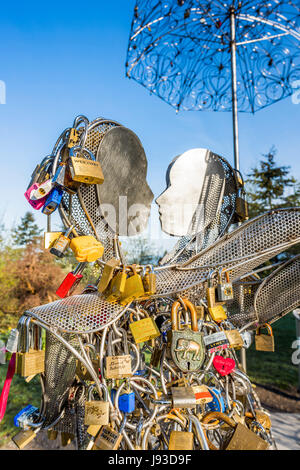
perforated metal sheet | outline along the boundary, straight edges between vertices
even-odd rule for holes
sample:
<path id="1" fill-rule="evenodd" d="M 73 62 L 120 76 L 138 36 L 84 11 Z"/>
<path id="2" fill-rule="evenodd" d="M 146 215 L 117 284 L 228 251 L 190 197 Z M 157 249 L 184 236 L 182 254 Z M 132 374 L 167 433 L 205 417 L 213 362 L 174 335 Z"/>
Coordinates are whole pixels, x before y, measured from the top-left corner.
<path id="1" fill-rule="evenodd" d="M 117 304 L 108 303 L 99 293 L 91 293 L 89 294 L 74 295 L 65 299 L 59 300 L 34 308 L 27 312 L 29 314 L 45 323 L 47 325 L 58 328 L 61 331 L 73 333 L 84 333 L 96 331 L 115 317 L 124 310 L 125 311 L 124 307 Z"/>
<path id="2" fill-rule="evenodd" d="M 234 300 L 226 302 L 228 319 L 232 322 L 234 326 L 241 327 L 245 325 L 250 322 L 257 320 L 257 316 L 254 307 L 254 301 L 255 295 L 262 281 L 245 278 L 242 282 L 233 283 Z"/>
<path id="3" fill-rule="evenodd" d="M 53 335 L 47 331 L 46 336 L 45 361 L 45 371 L 43 375 L 44 390 L 43 397 L 43 406 L 45 420 L 42 427 L 50 426 L 59 416 L 68 398 L 69 390 L 75 378 L 76 360 L 72 353 Z M 62 336 L 72 347 L 78 347 L 78 342 L 75 337 L 68 334 L 63 333 Z M 64 420 L 65 424 L 63 430 L 66 432 L 74 432 L 74 421 L 70 418 Z"/>
<path id="4" fill-rule="evenodd" d="M 219 237 L 223 235 L 228 228 L 234 214 L 237 189 L 237 183 L 234 171 L 227 161 L 210 151 L 209 156 L 212 160 L 212 167 L 205 180 L 204 187 L 199 203 L 199 208 L 195 215 L 190 227 L 187 235 L 180 238 L 171 251 L 164 256 L 160 263 L 162 265 L 187 262 L 190 258 L 215 242 Z M 216 214 L 215 205 L 219 203 L 220 186 L 224 183 L 220 178 L 214 177 L 213 168 L 214 164 L 221 165 L 224 171 L 225 182 L 222 202 L 219 210 L 216 215 L 212 218 L 211 214 Z M 205 215 L 202 230 L 198 230 L 199 224 L 199 216 L 203 218 L 199 213 L 204 204 L 205 210 Z"/>
<path id="5" fill-rule="evenodd" d="M 300 255 L 298 255 L 271 273 L 261 284 L 255 296 L 254 302 L 254 306 L 257 316 L 259 325 L 266 323 L 272 323 L 287 314 L 300 305 Z"/>
<path id="6" fill-rule="evenodd" d="M 186 263 L 182 264 L 180 268 L 196 268 L 188 271 L 168 268 L 157 273 L 157 294 L 168 295 L 178 292 L 182 292 L 192 300 L 196 301 L 203 296 L 203 286 L 198 286 L 206 280 L 211 270 L 215 270 L 219 267 L 230 269 L 230 279 L 234 280 L 251 271 L 264 262 L 278 254 L 288 247 L 300 242 L 300 207 L 290 209 L 280 209 L 271 211 L 244 224 L 229 234 L 225 235 L 220 240 Z M 243 261 L 237 261 L 240 257 Z"/>

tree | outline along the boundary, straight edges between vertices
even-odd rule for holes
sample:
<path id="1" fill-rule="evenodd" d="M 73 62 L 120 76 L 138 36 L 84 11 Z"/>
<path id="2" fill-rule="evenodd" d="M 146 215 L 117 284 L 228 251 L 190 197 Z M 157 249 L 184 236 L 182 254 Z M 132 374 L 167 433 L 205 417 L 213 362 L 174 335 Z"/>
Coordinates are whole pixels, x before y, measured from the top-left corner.
<path id="1" fill-rule="evenodd" d="M 275 158 L 277 152 L 274 145 L 268 153 L 263 155 L 263 159 L 259 162 L 258 166 L 252 169 L 250 174 L 246 175 L 249 177 L 246 181 L 246 191 L 249 208 L 249 217 L 251 218 L 262 214 L 270 210 L 278 208 L 283 208 L 300 206 L 300 183 L 296 181 L 294 177 L 290 175 L 290 166 L 277 166 Z M 274 261 L 286 258 L 299 253 L 299 245 L 294 245 L 285 252 L 278 255 Z M 291 187 L 293 191 L 286 191 Z"/>
<path id="2" fill-rule="evenodd" d="M 247 187 L 247 197 L 249 204 L 249 216 L 252 217 L 259 215 L 269 210 L 280 207 L 287 207 L 287 203 L 293 203 L 297 202 L 294 194 L 294 198 L 286 195 L 286 189 L 296 185 L 296 180 L 291 176 L 289 174 L 290 166 L 276 166 L 275 157 L 277 152 L 274 145 L 267 154 L 263 154 L 263 159 L 259 162 L 258 166 L 252 169 L 246 181 Z M 300 191 L 298 188 L 297 196 L 299 204 L 300 196 Z"/>
<path id="3" fill-rule="evenodd" d="M 127 240 L 121 243 L 124 244 L 124 254 L 128 263 L 131 264 L 138 264 L 145 265 L 149 264 L 156 265 L 158 264 L 158 260 L 161 258 L 161 254 L 154 244 L 151 244 L 146 237 L 141 236 L 125 239 Z"/>
<path id="4" fill-rule="evenodd" d="M 24 246 L 31 242 L 36 242 L 41 234 L 42 231 L 35 222 L 34 215 L 30 212 L 26 212 L 24 216 L 21 219 L 21 223 L 17 227 L 13 228 L 11 234 L 12 234 L 12 238 L 15 244 L 19 246 Z"/>

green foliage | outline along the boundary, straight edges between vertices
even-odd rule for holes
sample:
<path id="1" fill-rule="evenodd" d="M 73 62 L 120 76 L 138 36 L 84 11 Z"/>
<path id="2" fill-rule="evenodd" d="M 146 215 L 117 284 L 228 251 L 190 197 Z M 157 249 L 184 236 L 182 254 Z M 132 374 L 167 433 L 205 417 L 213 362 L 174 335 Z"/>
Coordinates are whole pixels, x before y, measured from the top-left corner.
<path id="1" fill-rule="evenodd" d="M 265 385 L 272 385 L 281 389 L 292 390 L 297 387 L 298 379 L 298 366 L 292 364 L 291 358 L 294 351 L 291 346 L 296 337 L 295 320 L 293 314 L 289 314 L 276 322 L 272 326 L 275 339 L 275 352 L 270 352 L 256 351 L 253 343 L 247 353 L 247 371 L 252 381 Z M 266 333 L 263 329 L 262 333 Z"/>
<path id="2" fill-rule="evenodd" d="M 17 227 L 13 228 L 11 233 L 12 239 L 15 244 L 19 246 L 25 246 L 29 243 L 34 241 L 40 236 L 42 231 L 35 222 L 34 215 L 30 212 L 26 212 L 24 216 L 21 219 L 21 223 Z"/>

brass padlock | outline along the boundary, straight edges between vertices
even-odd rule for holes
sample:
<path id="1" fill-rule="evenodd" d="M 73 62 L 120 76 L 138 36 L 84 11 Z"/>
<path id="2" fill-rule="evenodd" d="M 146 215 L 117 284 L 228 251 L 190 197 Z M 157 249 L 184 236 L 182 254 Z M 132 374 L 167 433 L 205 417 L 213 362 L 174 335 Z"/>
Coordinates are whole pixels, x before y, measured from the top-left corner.
<path id="1" fill-rule="evenodd" d="M 215 322 L 219 323 L 227 319 L 227 315 L 225 310 L 223 307 L 224 302 L 217 302 L 216 297 L 216 286 L 213 285 L 211 277 L 213 273 L 212 272 L 208 280 L 208 286 L 206 290 L 206 296 L 208 311 L 211 317 Z"/>
<path id="2" fill-rule="evenodd" d="M 145 294 L 150 296 L 155 294 L 156 292 L 156 275 L 154 271 L 153 266 L 149 265 L 147 265 L 144 270 L 143 279 L 143 284 L 145 292 Z"/>
<path id="3" fill-rule="evenodd" d="M 13 442 L 15 443 L 20 450 L 24 449 L 36 436 L 37 434 L 37 430 L 28 429 L 26 430 L 22 430 L 12 437 Z"/>
<path id="4" fill-rule="evenodd" d="M 124 293 L 122 295 L 120 301 L 120 305 L 126 305 L 130 303 L 134 300 L 145 295 L 144 287 L 141 276 L 137 272 L 136 265 L 132 265 L 127 267 L 132 271 L 132 275 L 129 275 L 126 280 Z"/>
<path id="5" fill-rule="evenodd" d="M 75 373 L 77 377 L 81 380 L 86 381 L 94 381 L 94 379 L 93 377 L 85 366 L 79 361 L 77 361 L 76 365 L 76 369 Z M 97 359 L 92 359 L 92 365 L 98 377 L 99 374 L 99 360 Z"/>
<path id="6" fill-rule="evenodd" d="M 169 443 L 168 450 L 193 450 L 194 433 L 190 432 L 176 431 L 171 431 Z"/>
<path id="7" fill-rule="evenodd" d="M 112 337 L 114 333 L 113 330 L 109 332 L 108 339 L 108 355 L 106 358 L 106 371 L 105 376 L 109 379 L 119 379 L 129 377 L 133 376 L 132 375 L 131 357 L 128 350 L 127 333 L 124 329 L 119 328 L 119 331 L 122 332 L 123 338 L 123 349 L 125 354 L 121 355 L 113 355 L 113 350 Z"/>
<path id="8" fill-rule="evenodd" d="M 70 153 L 69 164 L 70 171 L 73 181 L 88 184 L 103 184 L 104 178 L 101 167 L 99 161 L 96 161 L 94 155 L 87 148 L 83 148 L 79 146 L 75 146 L 70 149 Z M 79 157 L 75 155 L 81 155 Z M 85 159 L 84 155 L 87 157 Z"/>
<path id="9" fill-rule="evenodd" d="M 23 337 L 25 343 L 16 354 L 16 360 L 15 373 L 24 377 L 35 375 L 39 373 L 43 373 L 45 369 L 45 351 L 41 349 L 37 349 L 42 347 L 41 340 L 41 332 L 40 328 L 36 325 L 30 325 L 31 321 L 31 317 L 24 317 L 20 320 L 22 329 Z M 30 326 L 32 326 L 32 338 L 34 337 L 34 333 L 40 335 L 40 340 L 33 345 L 36 349 L 30 348 Z"/>
<path id="10" fill-rule="evenodd" d="M 69 134 L 68 136 L 67 147 L 70 148 L 71 148 L 77 144 L 79 140 L 79 133 L 77 129 L 75 128 L 70 128 Z"/>
<path id="11" fill-rule="evenodd" d="M 88 394 L 88 399 L 85 403 L 85 415 L 84 424 L 89 426 L 92 425 L 105 425 L 109 424 L 109 411 L 108 392 L 107 388 L 101 383 L 102 390 L 104 391 L 104 400 L 92 400 L 92 395 L 95 387 L 95 383 L 89 387 Z"/>
<path id="12" fill-rule="evenodd" d="M 116 431 L 109 426 L 103 426 L 96 439 L 95 440 L 92 450 L 116 450 L 119 448 L 123 435 Z"/>
<path id="13" fill-rule="evenodd" d="M 230 330 L 225 330 L 225 334 L 229 342 L 229 347 L 237 349 L 239 349 L 243 347 L 244 343 L 243 339 L 241 335 L 237 329 L 234 329 Z"/>
<path id="14" fill-rule="evenodd" d="M 228 426 L 234 429 L 234 433 L 231 436 L 230 441 L 224 444 L 222 450 L 264 450 L 268 449 L 269 445 L 268 443 L 245 426 L 240 423 L 236 424 L 234 420 L 224 413 L 214 411 L 216 412 L 211 412 L 204 416 L 202 420 L 203 424 L 208 424 L 212 421 L 218 420 L 224 422 L 226 426 Z M 208 440 L 209 448 L 216 451 L 216 447 Z"/>
<path id="15" fill-rule="evenodd" d="M 123 267 L 113 278 L 110 283 L 109 291 L 108 291 L 107 295 L 106 300 L 110 302 L 114 301 L 118 301 L 122 296 L 124 294 L 127 276 L 125 267 Z"/>
<path id="16" fill-rule="evenodd" d="M 243 188 L 241 188 L 238 192 L 237 194 L 235 206 L 235 211 L 234 218 L 236 222 L 242 222 L 246 220 L 248 220 L 249 217 L 248 204 L 245 198 L 245 192 Z"/>
<path id="17" fill-rule="evenodd" d="M 161 346 L 155 346 L 153 349 L 150 361 L 150 365 L 155 368 L 159 366 L 162 356 L 163 351 L 163 347 Z"/>
<path id="18" fill-rule="evenodd" d="M 66 432 L 61 432 L 61 443 L 62 447 L 64 447 L 70 444 L 75 438 L 74 434 Z"/>
<path id="19" fill-rule="evenodd" d="M 129 326 L 134 339 L 137 344 L 145 342 L 156 338 L 160 336 L 160 332 L 153 318 L 149 317 L 130 323 Z"/>
<path id="20" fill-rule="evenodd" d="M 98 290 L 101 294 L 102 293 L 106 290 L 110 282 L 113 277 L 115 269 L 120 266 L 120 260 L 114 257 L 109 260 L 106 263 L 103 269 L 102 275 L 98 284 Z"/>
<path id="21" fill-rule="evenodd" d="M 62 232 L 45 232 L 44 235 L 44 249 L 50 249 L 53 245 L 56 240 L 62 235 Z"/>
<path id="22" fill-rule="evenodd" d="M 197 313 L 195 307 L 190 301 L 183 299 L 183 303 L 186 309 L 190 312 L 191 320 L 191 329 L 186 324 L 184 329 L 180 329 L 180 310 L 182 306 L 179 301 L 175 301 L 172 306 L 171 316 L 172 330 L 169 334 L 169 339 L 172 359 L 182 372 L 195 371 L 201 367 L 205 358 L 205 350 L 202 333 L 198 331 Z"/>
<path id="23" fill-rule="evenodd" d="M 275 345 L 273 333 L 272 329 L 270 325 L 266 323 L 261 327 L 256 330 L 255 343 L 256 350 L 261 351 L 267 351 L 274 352 L 275 350 Z M 269 333 L 269 335 L 261 334 L 260 331 L 263 328 L 267 328 Z"/>

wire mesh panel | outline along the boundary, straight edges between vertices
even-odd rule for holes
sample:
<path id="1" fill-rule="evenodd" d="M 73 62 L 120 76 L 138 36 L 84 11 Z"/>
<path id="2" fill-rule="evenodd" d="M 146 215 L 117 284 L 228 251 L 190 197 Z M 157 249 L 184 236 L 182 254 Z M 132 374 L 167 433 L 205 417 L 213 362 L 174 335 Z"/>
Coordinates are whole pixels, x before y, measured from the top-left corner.
<path id="1" fill-rule="evenodd" d="M 184 295 L 199 296 L 197 285 L 207 280 L 210 271 L 222 267 L 229 270 L 231 281 L 249 272 L 267 260 L 273 257 L 294 244 L 300 242 L 300 208 L 280 209 L 269 212 L 246 223 L 231 233 L 223 237 L 216 243 L 186 263 L 176 268 L 163 270 L 157 273 L 157 294 L 164 295 L 184 291 Z M 197 289 L 191 289 L 194 285 Z"/>
<path id="2" fill-rule="evenodd" d="M 70 297 L 52 302 L 32 309 L 26 312 L 50 326 L 55 327 L 64 332 L 77 333 L 85 333 L 99 330 L 105 324 L 112 320 L 125 309 L 120 305 L 107 302 L 99 293 L 90 293 L 88 294 L 74 295 Z"/>
<path id="3" fill-rule="evenodd" d="M 300 255 L 293 258 L 270 274 L 262 283 L 257 291 L 254 301 L 254 305 L 258 320 L 260 326 L 265 323 L 272 323 L 285 315 L 300 305 Z"/>

